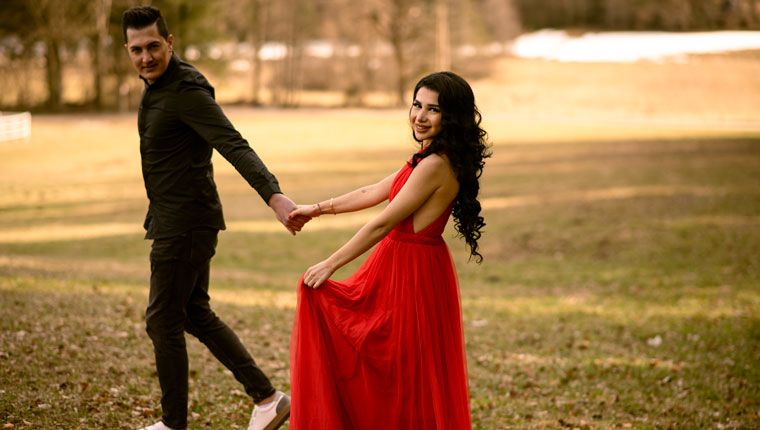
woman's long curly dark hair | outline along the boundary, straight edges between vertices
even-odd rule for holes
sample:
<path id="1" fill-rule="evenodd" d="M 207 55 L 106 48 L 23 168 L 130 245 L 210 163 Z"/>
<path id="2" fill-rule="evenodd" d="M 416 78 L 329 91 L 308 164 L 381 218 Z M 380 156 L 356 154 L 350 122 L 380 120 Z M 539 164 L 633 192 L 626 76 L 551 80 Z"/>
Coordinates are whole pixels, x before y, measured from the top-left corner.
<path id="1" fill-rule="evenodd" d="M 479 263 L 484 259 L 478 251 L 478 240 L 481 236 L 481 230 L 485 225 L 484 218 L 480 215 L 481 205 L 477 198 L 479 190 L 479 181 L 486 159 L 491 156 L 486 139 L 488 133 L 480 127 L 481 115 L 476 106 L 472 89 L 466 81 L 452 72 L 443 71 L 431 74 L 421 79 L 417 84 L 414 91 L 414 100 L 420 88 L 426 88 L 438 93 L 438 102 L 442 115 L 441 130 L 433 139 L 430 145 L 420 153 L 414 155 L 410 164 L 414 168 L 420 160 L 434 153 L 444 153 L 448 158 L 459 182 L 459 190 L 453 208 L 453 213 L 456 229 L 469 247 L 471 255 Z M 418 141 L 413 130 L 413 137 Z"/>

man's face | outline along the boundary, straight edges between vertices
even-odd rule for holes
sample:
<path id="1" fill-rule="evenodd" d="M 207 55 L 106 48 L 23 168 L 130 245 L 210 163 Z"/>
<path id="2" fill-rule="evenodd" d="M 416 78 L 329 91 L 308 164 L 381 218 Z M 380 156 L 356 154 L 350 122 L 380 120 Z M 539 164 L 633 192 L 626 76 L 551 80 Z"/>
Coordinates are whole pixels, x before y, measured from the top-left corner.
<path id="1" fill-rule="evenodd" d="M 127 40 L 126 46 L 132 63 L 137 72 L 152 85 L 166 70 L 172 55 L 172 50 L 173 36 L 169 34 L 168 39 L 164 39 L 159 33 L 155 23 L 150 26 L 141 29 L 127 28 L 126 34 Z"/>

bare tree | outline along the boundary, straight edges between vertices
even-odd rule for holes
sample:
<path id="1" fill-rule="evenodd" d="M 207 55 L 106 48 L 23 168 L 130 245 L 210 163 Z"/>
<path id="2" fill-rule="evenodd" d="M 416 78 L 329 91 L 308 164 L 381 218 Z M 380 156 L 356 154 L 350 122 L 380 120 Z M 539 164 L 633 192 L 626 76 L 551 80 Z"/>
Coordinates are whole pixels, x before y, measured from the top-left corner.
<path id="1" fill-rule="evenodd" d="M 248 60 L 251 66 L 251 72 L 250 103 L 255 106 L 261 104 L 260 92 L 262 85 L 262 62 L 259 54 L 268 34 L 268 26 L 271 3 L 263 0 L 229 0 L 225 9 L 225 20 L 228 26 L 227 33 L 233 34 L 235 42 L 247 42 L 250 48 Z"/>
<path id="2" fill-rule="evenodd" d="M 30 72 L 33 68 L 34 59 L 32 46 L 35 42 L 34 35 L 29 30 L 29 22 L 31 18 L 23 0 L 8 0 L 0 3 L 0 38 L 6 61 L 0 62 L 0 86 L 4 91 L 3 97 L 4 105 L 26 108 L 33 103 L 30 87 L 33 78 Z M 15 94 L 12 98 L 9 93 L 15 90 Z"/>
<path id="3" fill-rule="evenodd" d="M 56 0 L 39 0 L 36 6 L 28 5 L 32 17 L 39 36 L 45 44 L 46 52 L 46 80 L 48 92 L 47 106 L 55 110 L 62 107 L 63 80 L 63 66 L 61 62 L 61 54 L 62 44 L 64 40 L 67 22 L 64 3 Z"/>
<path id="4" fill-rule="evenodd" d="M 95 5 L 95 20 L 96 18 L 92 58 L 93 68 L 94 105 L 98 108 L 102 108 L 104 104 L 103 95 L 103 82 L 106 73 L 105 64 L 108 53 L 105 48 L 105 44 L 109 37 L 109 27 L 112 4 L 112 0 L 96 0 Z"/>
<path id="5" fill-rule="evenodd" d="M 519 12 L 515 4 L 515 0 L 484 0 L 480 9 L 480 14 L 489 31 L 492 38 L 497 41 L 502 42 L 513 39 L 519 35 L 522 31 Z"/>
<path id="6" fill-rule="evenodd" d="M 435 8 L 436 22 L 436 33 L 435 44 L 436 48 L 435 57 L 435 66 L 436 70 L 451 70 L 451 45 L 449 33 L 449 0 L 436 0 Z"/>
<path id="7" fill-rule="evenodd" d="M 86 33 L 89 14 L 85 0 L 71 0 L 67 2 L 63 2 L 56 0 L 6 0 L 3 4 L 3 16 L 19 21 L 15 23 L 8 23 L 8 30 L 21 35 L 21 40 L 32 42 L 43 42 L 45 49 L 45 79 L 47 91 L 46 105 L 51 109 L 58 110 L 63 106 L 63 66 L 62 52 L 66 43 L 75 42 Z M 25 56 L 33 57 L 35 53 L 30 49 L 25 49 Z"/>
<path id="8" fill-rule="evenodd" d="M 426 3 L 414 0 L 372 0 L 371 20 L 380 36 L 390 44 L 397 69 L 395 89 L 398 105 L 406 104 L 406 94 L 407 82 L 412 74 L 408 52 L 415 44 L 419 44 L 430 25 L 431 15 L 426 8 Z"/>
<path id="9" fill-rule="evenodd" d="M 250 22 L 248 35 L 248 39 L 251 46 L 251 52 L 252 74 L 251 78 L 252 86 L 251 94 L 252 98 L 251 104 L 257 106 L 261 104 L 260 96 L 260 92 L 262 84 L 262 62 L 259 53 L 267 34 L 266 28 L 267 16 L 269 9 L 266 3 L 261 0 L 248 0 L 250 11 Z"/>
<path id="10" fill-rule="evenodd" d="M 300 92 L 303 87 L 303 74 L 304 44 L 306 40 L 315 36 L 318 27 L 316 21 L 318 16 L 315 9 L 315 0 L 283 0 L 272 6 L 270 17 L 272 23 L 271 36 L 285 44 L 286 50 L 284 57 L 274 63 L 274 69 L 273 80 L 271 84 L 273 104 L 283 106 L 293 107 L 298 105 Z"/>

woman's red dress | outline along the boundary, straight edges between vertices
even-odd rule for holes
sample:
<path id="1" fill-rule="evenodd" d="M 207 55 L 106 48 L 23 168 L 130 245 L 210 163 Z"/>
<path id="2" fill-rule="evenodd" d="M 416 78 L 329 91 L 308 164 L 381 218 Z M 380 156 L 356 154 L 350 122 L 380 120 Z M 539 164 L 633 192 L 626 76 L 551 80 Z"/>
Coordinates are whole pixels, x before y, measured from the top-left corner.
<path id="1" fill-rule="evenodd" d="M 355 274 L 342 281 L 327 281 L 317 290 L 303 285 L 303 277 L 298 285 L 298 301 L 291 340 L 290 355 L 292 405 L 290 423 L 291 430 L 394 430 L 471 429 L 469 393 L 458 282 L 454 266 L 447 246 L 441 236 L 452 209 L 451 205 L 431 225 L 414 234 L 412 216 L 400 223 L 378 244 Z M 395 177 L 389 196 L 391 201 L 407 181 L 413 169 L 407 164 Z"/>

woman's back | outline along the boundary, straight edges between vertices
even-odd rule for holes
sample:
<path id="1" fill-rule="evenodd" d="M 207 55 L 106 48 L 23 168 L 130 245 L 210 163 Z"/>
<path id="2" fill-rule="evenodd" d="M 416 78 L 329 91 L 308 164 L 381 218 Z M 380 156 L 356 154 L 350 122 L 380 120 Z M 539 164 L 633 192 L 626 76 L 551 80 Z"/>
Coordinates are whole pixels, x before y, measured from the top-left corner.
<path id="1" fill-rule="evenodd" d="M 412 222 L 410 233 L 420 233 L 437 220 L 443 213 L 448 211 L 457 195 L 459 188 L 456 176 L 446 156 L 437 154 L 433 154 L 420 161 L 418 165 L 426 164 L 433 165 L 425 167 L 433 167 L 437 172 L 433 180 L 437 181 L 437 188 L 431 195 L 412 215 L 410 220 L 405 220 L 403 223 Z M 391 189 L 390 199 L 391 201 L 398 191 L 395 187 Z"/>

